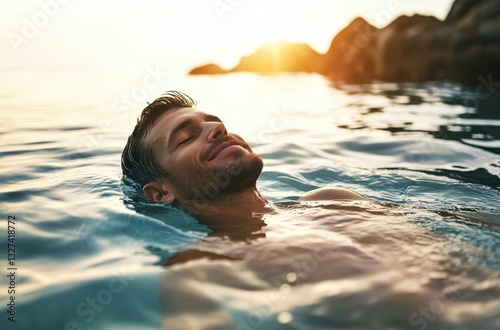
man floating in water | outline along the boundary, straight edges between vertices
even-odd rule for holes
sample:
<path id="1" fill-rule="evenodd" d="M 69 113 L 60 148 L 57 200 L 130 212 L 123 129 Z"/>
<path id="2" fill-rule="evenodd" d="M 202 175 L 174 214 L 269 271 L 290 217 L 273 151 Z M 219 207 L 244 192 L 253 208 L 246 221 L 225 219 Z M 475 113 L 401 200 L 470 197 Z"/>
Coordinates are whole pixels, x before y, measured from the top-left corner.
<path id="1" fill-rule="evenodd" d="M 457 325 L 457 315 L 463 311 L 464 303 L 478 304 L 473 288 L 465 294 L 464 287 L 478 281 L 495 278 L 490 271 L 484 271 L 467 254 L 476 249 L 450 235 L 439 232 L 444 225 L 435 222 L 432 213 L 406 217 L 413 213 L 375 203 L 352 191 L 339 188 L 323 188 L 306 193 L 297 204 L 278 207 L 267 201 L 256 188 L 256 182 L 263 168 L 263 161 L 239 135 L 228 133 L 220 118 L 198 111 L 192 98 L 178 92 L 169 92 L 144 108 L 122 154 L 123 174 L 137 182 L 146 198 L 156 203 L 172 205 L 187 212 L 212 230 L 209 236 L 168 258 L 166 266 L 179 265 L 164 272 L 161 284 L 164 314 L 162 324 L 165 329 L 192 328 L 212 328 L 223 329 L 248 328 L 245 320 L 254 320 L 254 310 L 262 311 L 260 323 L 248 323 L 266 328 L 274 314 L 294 323 L 294 328 L 304 328 L 309 319 L 319 324 L 338 324 L 363 328 L 367 324 L 380 324 L 379 328 L 405 328 L 431 325 L 435 328 L 448 329 Z M 477 277 L 463 277 L 463 283 L 444 281 L 463 273 Z M 235 301 L 238 306 L 228 312 L 227 301 Z M 239 311 L 248 318 L 240 318 Z"/>
<path id="2" fill-rule="evenodd" d="M 146 107 L 143 111 L 122 153 L 122 169 L 124 175 L 139 183 L 145 196 L 151 201 L 176 206 L 187 212 L 219 234 L 237 238 L 242 224 L 255 223 L 255 219 L 262 215 L 276 212 L 277 208 L 265 199 L 256 188 L 256 183 L 263 167 L 263 161 L 239 135 L 228 133 L 222 121 L 217 117 L 198 110 L 193 99 L 181 92 L 171 91 L 164 94 Z M 305 194 L 300 201 L 331 200 L 367 200 L 366 198 L 350 190 L 339 188 L 321 188 Z"/>
<path id="3" fill-rule="evenodd" d="M 195 108 L 195 101 L 185 94 L 173 91 L 166 93 L 145 108 L 140 116 L 133 132 L 130 136 L 122 154 L 122 166 L 123 174 L 139 183 L 146 197 L 155 202 L 179 206 L 203 222 L 209 224 L 218 222 L 220 218 L 229 217 L 233 218 L 255 213 L 265 213 L 272 212 L 274 208 L 257 190 L 256 183 L 263 167 L 263 161 L 239 135 L 228 133 L 223 123 L 218 117 L 201 112 Z M 350 190 L 339 188 L 322 188 L 307 193 L 301 200 L 323 200 L 327 199 L 356 200 L 366 198 Z"/>

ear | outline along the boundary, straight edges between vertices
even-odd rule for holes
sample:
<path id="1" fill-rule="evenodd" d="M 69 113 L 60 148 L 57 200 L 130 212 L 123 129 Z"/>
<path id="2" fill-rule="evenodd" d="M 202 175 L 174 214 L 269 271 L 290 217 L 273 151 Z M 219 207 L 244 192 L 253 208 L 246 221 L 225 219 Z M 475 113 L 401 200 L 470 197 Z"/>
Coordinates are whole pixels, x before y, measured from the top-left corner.
<path id="1" fill-rule="evenodd" d="M 172 191 L 160 183 L 155 181 L 156 182 L 151 182 L 145 185 L 142 190 L 144 194 L 149 200 L 160 203 L 168 204 L 172 204 L 176 198 Z"/>

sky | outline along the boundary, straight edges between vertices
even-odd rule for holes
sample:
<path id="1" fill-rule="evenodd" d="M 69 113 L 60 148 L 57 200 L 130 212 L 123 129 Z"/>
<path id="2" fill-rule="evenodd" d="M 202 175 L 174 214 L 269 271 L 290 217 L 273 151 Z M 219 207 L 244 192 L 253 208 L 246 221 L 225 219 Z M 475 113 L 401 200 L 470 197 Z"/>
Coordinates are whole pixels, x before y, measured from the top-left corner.
<path id="1" fill-rule="evenodd" d="M 432 15 L 444 20 L 454 0 L 221 0 L 22 0 L 0 0 L 0 68 L 31 69 L 52 69 L 83 68 L 127 70 L 148 65 L 167 67 L 171 71 L 184 73 L 196 66 L 208 63 L 216 63 L 226 68 L 236 65 L 241 56 L 250 54 L 264 43 L 272 41 L 284 41 L 306 43 L 322 54 L 326 52 L 334 36 L 356 17 L 361 16 L 377 27 L 383 27 L 402 14 L 410 15 L 415 14 Z"/>

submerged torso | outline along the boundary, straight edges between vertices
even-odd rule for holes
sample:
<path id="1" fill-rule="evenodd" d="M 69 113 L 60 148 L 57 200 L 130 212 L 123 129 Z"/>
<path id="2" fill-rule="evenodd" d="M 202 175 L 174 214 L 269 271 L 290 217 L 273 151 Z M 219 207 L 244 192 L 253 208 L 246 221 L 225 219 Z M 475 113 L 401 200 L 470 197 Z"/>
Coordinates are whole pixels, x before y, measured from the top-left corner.
<path id="1" fill-rule="evenodd" d="M 383 328 L 393 326 L 416 329 L 425 324 L 432 324 L 436 329 L 449 326 L 457 322 L 474 322 L 493 307 L 483 306 L 484 310 L 474 310 L 477 299 L 484 299 L 484 294 L 479 287 L 490 285 L 488 295 L 500 296 L 500 286 L 489 282 L 495 275 L 494 271 L 476 263 L 469 254 L 477 249 L 466 242 L 448 237 L 426 226 L 425 221 L 433 217 L 432 213 L 417 212 L 361 201 L 316 202 L 294 203 L 283 207 L 275 214 L 264 216 L 260 236 L 236 241 L 222 235 L 209 236 L 197 244 L 195 248 L 228 258 L 216 260 L 200 259 L 172 267 L 165 275 L 162 288 L 167 292 L 165 310 L 167 317 L 182 314 L 183 304 L 172 298 L 172 291 L 196 301 L 196 308 L 190 307 L 190 322 L 202 324 L 214 322 L 222 327 L 267 326 L 285 321 L 297 329 L 316 323 L 326 325 L 367 325 L 372 320 L 379 320 L 380 312 L 385 314 Z M 229 304 L 231 313 L 243 312 L 239 319 L 213 306 Z M 466 315 L 465 310 L 473 312 Z"/>

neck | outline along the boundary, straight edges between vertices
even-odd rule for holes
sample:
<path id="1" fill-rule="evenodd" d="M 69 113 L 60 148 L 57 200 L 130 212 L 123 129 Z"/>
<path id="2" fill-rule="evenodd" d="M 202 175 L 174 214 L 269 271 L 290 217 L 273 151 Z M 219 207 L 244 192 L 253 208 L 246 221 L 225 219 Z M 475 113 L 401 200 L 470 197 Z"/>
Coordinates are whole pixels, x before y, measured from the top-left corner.
<path id="1" fill-rule="evenodd" d="M 263 197 L 260 194 L 257 189 L 254 187 L 243 191 L 229 195 L 225 195 L 209 201 L 195 203 L 191 202 L 187 202 L 182 203 L 184 209 L 195 217 L 202 223 L 208 225 L 213 232 L 210 236 L 227 236 L 231 239 L 236 240 L 242 240 L 266 236 L 262 233 L 255 233 L 261 230 L 266 224 L 262 218 L 266 214 L 274 213 L 278 210 Z"/>

